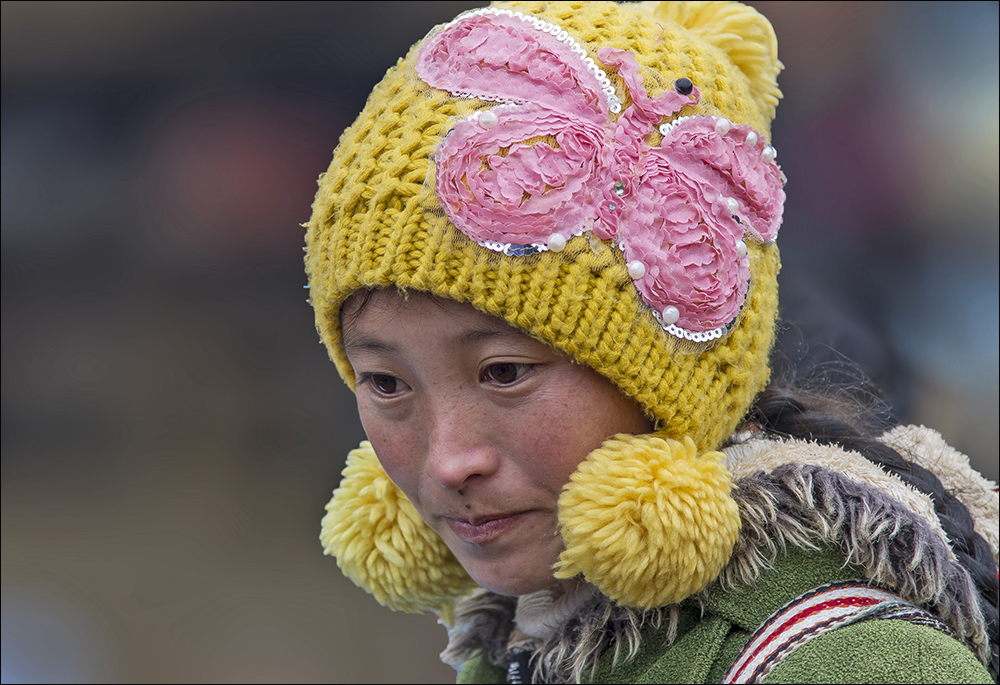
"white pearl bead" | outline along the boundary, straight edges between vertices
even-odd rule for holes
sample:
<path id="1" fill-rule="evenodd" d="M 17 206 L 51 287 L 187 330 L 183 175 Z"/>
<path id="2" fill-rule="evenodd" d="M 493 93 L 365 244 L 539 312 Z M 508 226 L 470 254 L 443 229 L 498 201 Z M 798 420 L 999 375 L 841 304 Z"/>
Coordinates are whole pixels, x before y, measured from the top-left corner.
<path id="1" fill-rule="evenodd" d="M 724 198 L 727 208 L 731 214 L 736 214 L 739 208 L 737 201 L 733 198 Z"/>
<path id="2" fill-rule="evenodd" d="M 672 128 L 672 124 L 669 122 L 659 125 L 659 131 L 661 135 L 666 136 Z"/>
<path id="3" fill-rule="evenodd" d="M 715 132 L 721 136 L 727 135 L 730 130 L 731 123 L 726 118 L 721 118 L 716 121 L 715 126 Z"/>
<path id="4" fill-rule="evenodd" d="M 562 251 L 566 245 L 566 239 L 563 235 L 556 233 L 549 235 L 547 242 L 547 246 L 550 251 L 558 253 Z"/>
<path id="5" fill-rule="evenodd" d="M 739 258 L 743 258 L 747 256 L 748 252 L 748 248 L 746 243 L 742 240 L 737 242 L 737 251 Z"/>
<path id="6" fill-rule="evenodd" d="M 490 110 L 485 110 L 480 113 L 478 120 L 479 123 L 483 128 L 488 129 L 494 127 L 498 122 L 498 117 L 496 113 Z"/>
<path id="7" fill-rule="evenodd" d="M 769 163 L 773 161 L 776 157 L 776 150 L 771 146 L 767 146 L 762 153 L 762 158 L 765 162 Z"/>
<path id="8" fill-rule="evenodd" d="M 757 134 L 753 131 L 752 131 L 747 134 L 746 139 L 746 143 L 751 146 L 755 146 L 758 142 L 758 138 Z"/>
<path id="9" fill-rule="evenodd" d="M 672 325 L 678 321 L 680 314 L 678 309 L 673 306 L 667 306 L 663 311 L 661 315 L 663 324 L 668 325 Z"/>
<path id="10" fill-rule="evenodd" d="M 634 280 L 639 280 L 645 275 L 646 269 L 644 265 L 641 261 L 636 260 L 628 263 L 628 275 Z"/>

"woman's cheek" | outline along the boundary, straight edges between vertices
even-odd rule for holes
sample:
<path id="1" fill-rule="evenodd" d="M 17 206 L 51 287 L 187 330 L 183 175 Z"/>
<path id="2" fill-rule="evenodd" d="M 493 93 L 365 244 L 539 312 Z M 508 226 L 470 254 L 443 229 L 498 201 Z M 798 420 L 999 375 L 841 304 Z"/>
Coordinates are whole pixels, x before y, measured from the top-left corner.
<path id="1" fill-rule="evenodd" d="M 405 429 L 387 425 L 381 418 L 375 418 L 372 408 L 359 398 L 359 411 L 366 436 L 387 475 L 404 493 L 412 502 L 416 494 L 416 487 L 419 481 L 419 464 L 416 455 L 414 442 L 407 434 Z"/>

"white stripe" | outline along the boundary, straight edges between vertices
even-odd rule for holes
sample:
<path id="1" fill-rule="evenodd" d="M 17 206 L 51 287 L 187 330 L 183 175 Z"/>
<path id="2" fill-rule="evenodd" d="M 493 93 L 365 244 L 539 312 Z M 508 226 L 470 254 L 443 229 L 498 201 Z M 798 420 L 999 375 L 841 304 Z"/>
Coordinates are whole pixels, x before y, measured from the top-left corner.
<path id="1" fill-rule="evenodd" d="M 779 648 L 811 628 L 821 623 L 839 618 L 847 618 L 872 606 L 852 606 L 827 608 L 808 618 L 798 622 L 793 621 L 795 617 L 820 604 L 843 598 L 859 598 L 872 599 L 882 602 L 898 601 L 898 597 L 877 588 L 850 586 L 841 588 L 836 588 L 820 593 L 804 601 L 794 602 L 778 611 L 764 623 L 768 627 L 754 636 L 753 640 L 743 650 L 740 657 L 730 669 L 724 682 L 731 682 L 743 675 L 744 672 L 752 672 Z M 751 658 L 755 650 L 769 639 L 773 639 L 772 643 Z"/>

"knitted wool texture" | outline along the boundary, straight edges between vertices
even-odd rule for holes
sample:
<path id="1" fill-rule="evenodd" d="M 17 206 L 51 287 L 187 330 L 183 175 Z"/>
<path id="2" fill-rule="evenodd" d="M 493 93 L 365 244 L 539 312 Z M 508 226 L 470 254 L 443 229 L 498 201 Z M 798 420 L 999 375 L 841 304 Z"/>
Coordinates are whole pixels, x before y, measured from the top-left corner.
<path id="1" fill-rule="evenodd" d="M 564 250 L 511 258 L 477 245 L 451 225 L 425 186 L 434 152 L 454 122 L 481 106 L 424 85 L 412 71 L 417 46 L 382 79 L 355 123 L 343 135 L 328 172 L 322 176 L 307 234 L 306 267 L 318 331 L 345 382 L 354 390 L 354 374 L 341 343 L 340 308 L 346 299 L 357 290 L 392 287 L 423 291 L 469 304 L 504 321 L 606 376 L 645 409 L 658 433 L 645 440 L 689 440 L 697 454 L 717 449 L 733 431 L 769 377 L 768 356 L 774 340 L 779 260 L 777 247 L 749 241 L 751 284 L 744 306 L 727 336 L 701 348 L 666 334 L 640 297 L 617 246 L 586 234 L 570 239 Z M 679 115 L 710 114 L 750 125 L 767 137 L 778 96 L 776 42 L 770 24 L 752 9 L 731 2 L 653 3 L 626 5 L 605 2 L 525 3 L 502 4 L 556 23 L 593 49 L 605 46 L 633 51 L 640 65 L 656 74 L 663 85 L 685 77 L 701 88 L 701 103 L 684 109 Z M 644 589 L 622 587 L 617 578 L 596 577 L 615 573 L 614 564 L 581 567 L 584 552 L 576 546 L 562 569 L 584 571 L 586 579 L 624 602 L 642 606 L 670 603 L 706 586 L 729 556 L 738 526 L 733 507 L 712 551 L 694 544 L 683 554 L 702 558 L 666 563 L 657 579 L 701 565 L 694 584 L 652 596 Z M 341 540 L 325 534 L 324 545 L 344 568 L 368 568 L 372 562 L 351 538 L 363 533 L 341 526 Z M 383 587 L 356 574 L 350 577 L 388 605 L 410 610 L 440 610 L 449 600 L 409 601 L 409 581 L 398 584 L 399 597 L 389 598 Z M 711 466 L 703 472 L 716 489 L 691 487 L 711 496 L 716 511 L 726 511 L 729 487 Z M 334 499 L 330 515 L 345 515 L 372 502 L 343 495 Z M 575 507 L 579 521 L 559 518 L 564 537 L 595 514 L 593 508 Z M 663 446 L 658 442 L 651 447 L 631 446 L 649 453 Z M 673 502 L 693 504 L 691 497 L 675 497 Z M 431 583 L 417 594 L 430 594 L 436 583 Z M 344 556 L 353 543 L 353 562 Z M 657 84 L 647 83 L 652 97 Z M 623 455 L 615 445 L 609 454 Z"/>
<path id="2" fill-rule="evenodd" d="M 678 602 L 705 587 L 717 577 L 728 560 L 741 525 L 736 501 L 729 497 L 730 479 L 720 451 L 699 456 L 690 437 L 683 442 L 640 436 L 608 441 L 579 466 L 558 501 L 565 549 L 557 565 L 556 578 L 571 578 L 580 573 L 600 587 L 603 593 L 613 601 L 648 609 Z M 647 564 L 652 549 L 659 563 Z"/>
<path id="3" fill-rule="evenodd" d="M 381 603 L 393 609 L 413 613 L 431 610 L 450 623 L 453 619 L 453 599 L 476 587 L 437 534 L 424 523 L 409 500 L 395 486 L 382 469 L 370 444 L 366 441 L 349 454 L 342 484 L 327 507 L 329 512 L 322 520 L 321 542 L 330 554 L 334 555 L 346 576 L 369 591 Z"/>

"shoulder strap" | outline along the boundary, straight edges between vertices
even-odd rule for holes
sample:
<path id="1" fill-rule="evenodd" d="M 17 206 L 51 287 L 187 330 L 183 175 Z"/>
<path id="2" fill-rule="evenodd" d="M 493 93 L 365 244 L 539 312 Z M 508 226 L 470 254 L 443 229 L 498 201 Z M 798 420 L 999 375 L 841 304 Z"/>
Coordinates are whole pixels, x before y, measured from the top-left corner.
<path id="1" fill-rule="evenodd" d="M 837 628 L 864 620 L 887 619 L 898 619 L 929 626 L 950 634 L 951 630 L 935 616 L 886 591 L 853 581 L 842 581 L 818 587 L 796 598 L 777 611 L 756 630 L 723 678 L 722 683 L 758 683 L 786 657 L 796 649 L 812 639 Z"/>

